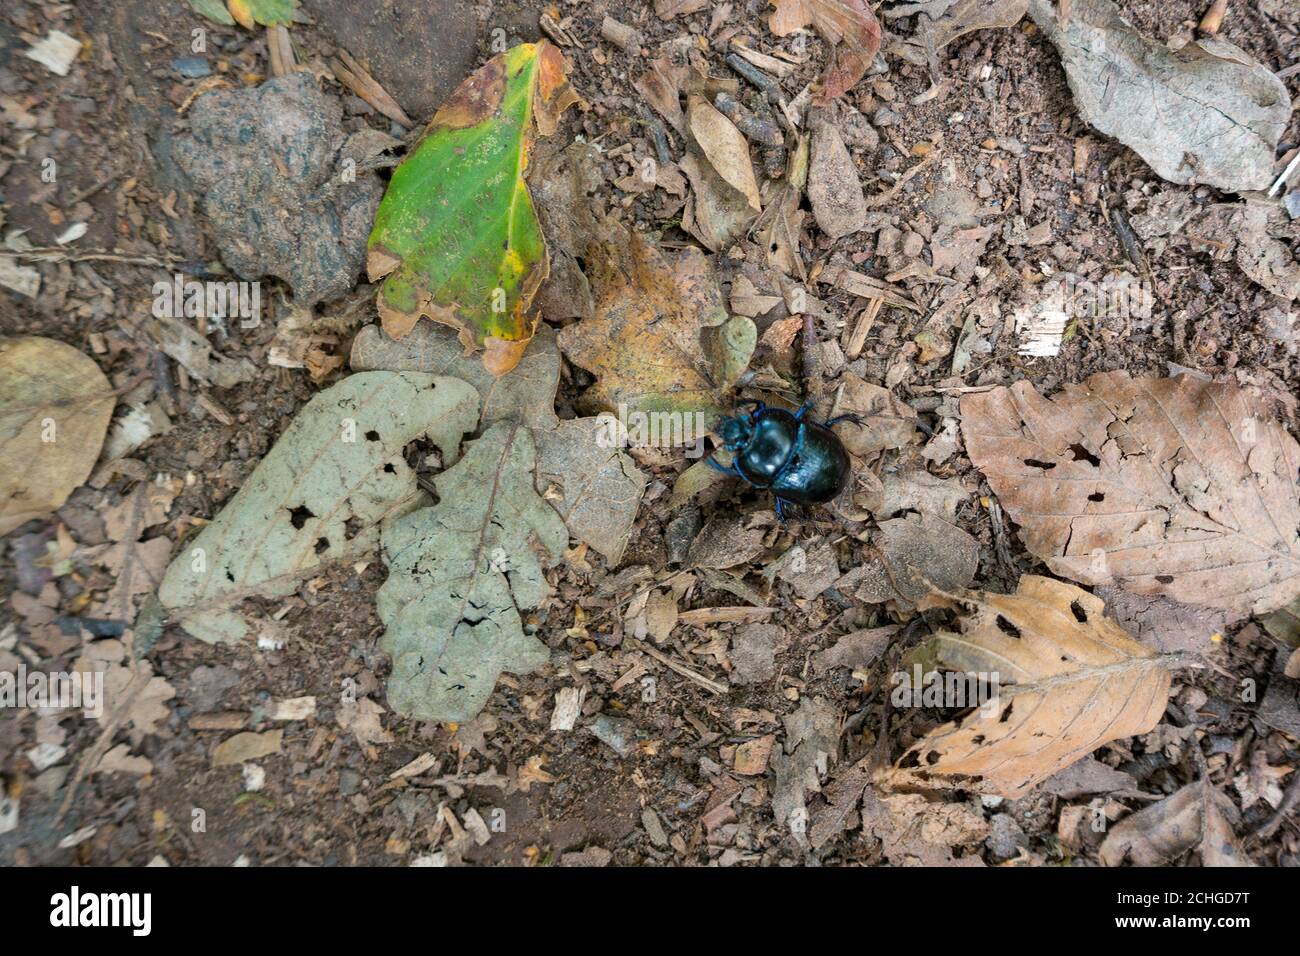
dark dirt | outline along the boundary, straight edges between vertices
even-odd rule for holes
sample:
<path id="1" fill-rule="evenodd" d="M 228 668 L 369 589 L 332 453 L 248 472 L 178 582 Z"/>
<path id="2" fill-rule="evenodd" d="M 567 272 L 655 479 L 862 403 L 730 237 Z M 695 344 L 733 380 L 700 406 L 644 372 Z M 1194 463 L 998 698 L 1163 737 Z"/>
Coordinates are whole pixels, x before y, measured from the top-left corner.
<path id="1" fill-rule="evenodd" d="M 686 461 L 642 454 L 653 481 L 622 565 L 609 569 L 594 552 L 561 566 L 554 599 L 531 616 L 553 659 L 540 674 L 503 678 L 482 716 L 459 729 L 382 717 L 392 741 L 366 743 L 338 725 L 345 692 L 382 703 L 388 665 L 372 600 L 385 575 L 379 560 L 330 571 L 270 607 L 288 640 L 280 650 L 207 646 L 169 628 L 146 657 L 177 692 L 158 731 L 132 739 L 132 752 L 153 761 L 151 774 L 98 773 L 82 784 L 65 817 L 54 822 L 70 770 L 95 741 L 100 725 L 74 716 L 59 720 L 68 756 L 46 771 L 31 763 L 37 723 L 31 714 L 0 718 L 0 775 L 21 804 L 20 827 L 0 837 L 2 864 L 227 864 L 403 865 L 448 848 L 448 819 L 504 811 L 504 831 L 449 853 L 477 863 L 552 864 L 582 849 L 608 850 L 616 864 L 884 863 L 882 841 L 854 827 L 810 852 L 772 819 L 773 776 L 732 773 L 736 747 L 782 730 L 800 700 L 825 697 L 844 718 L 837 768 L 848 768 L 879 743 L 884 677 L 928 628 L 918 617 L 865 675 L 813 669 L 810 658 L 850 631 L 897 622 L 884 605 L 864 606 L 831 588 L 810 600 L 761 573 L 793 543 L 833 545 L 841 571 L 861 561 L 863 525 L 820 514 L 780 530 L 763 495 L 730 487 L 699 504 L 704 519 L 723 511 L 755 513 L 765 549 L 742 580 L 776 609 L 775 677 L 716 695 L 632 650 L 620 611 L 650 579 L 615 576 L 639 565 L 668 570 L 667 489 Z M 217 258 L 213 231 L 172 152 L 198 81 L 181 77 L 170 63 L 188 53 L 192 28 L 207 28 L 212 74 L 247 87 L 268 72 L 263 35 L 207 25 L 180 2 L 106 0 L 69 7 L 14 0 L 0 16 L 0 92 L 36 117 L 29 138 L 0 116 L 0 216 L 42 248 L 74 221 L 90 225 L 67 257 L 40 263 L 43 290 L 35 301 L 0 288 L 0 334 L 50 335 L 90 354 L 133 401 L 158 403 L 172 424 L 115 472 L 94 477 L 57 515 L 81 549 L 104 542 L 101 514 L 137 482 L 170 475 L 178 491 L 165 526 L 151 530 L 179 543 L 221 508 L 317 387 L 303 371 L 268 366 L 267 350 L 288 306 L 276 286 L 259 329 L 206 329 L 216 349 L 253 362 L 258 376 L 234 389 L 202 388 L 139 334 L 154 284 L 179 269 L 197 275 Z M 919 159 L 921 142 L 940 153 L 881 213 L 879 225 L 934 235 L 925 204 L 942 175 L 979 195 L 995 229 L 974 288 L 1002 302 L 1004 317 L 1049 268 L 1096 277 L 1127 263 L 1107 209 L 1117 205 L 1136 216 L 1164 186 L 1132 152 L 1082 127 L 1051 45 L 1026 26 L 968 34 L 939 57 L 951 91 L 918 107 L 907 104 L 931 85 L 925 70 L 891 58 L 891 74 L 862 84 L 847 99 L 868 119 L 885 106 L 901 119 L 880 129 L 879 150 L 853 149 L 868 196 Z M 1150 263 L 1156 294 L 1151 320 L 1129 327 L 1081 325 L 1054 359 L 1024 359 L 1001 318 L 984 330 L 993 345 L 956 384 L 979 385 L 1030 377 L 1041 393 L 1108 368 L 1167 374 L 1171 363 L 1253 384 L 1286 400 L 1300 395 L 1300 362 L 1294 329 L 1279 331 L 1262 317 L 1278 303 L 1205 243 L 1176 236 Z M 365 62 L 411 116 L 421 121 L 490 50 L 498 28 L 512 41 L 538 36 L 535 4 L 390 1 L 373 5 L 303 0 L 309 21 L 292 29 L 300 60 L 321 77 L 337 44 Z M 611 184 L 652 151 L 632 81 L 645 66 L 599 38 L 606 13 L 643 30 L 647 51 L 685 32 L 715 39 L 738 30 L 769 49 L 761 0 L 740 0 L 711 34 L 709 9 L 665 24 L 639 1 L 556 3 L 585 49 L 566 48 L 577 89 L 592 105 L 559 134 L 602 141 L 608 197 L 629 219 L 656 230 L 681 215 L 662 195 L 625 196 Z M 1236 692 L 1245 677 L 1267 686 L 1278 650 L 1252 622 L 1231 625 L 1212 668 L 1179 675 L 1175 705 L 1194 715 L 1221 788 L 1252 763 L 1296 767 L 1298 742 L 1272 729 Z M 885 310 L 853 371 L 892 388 L 936 427 L 951 358 L 922 362 L 916 341 L 930 315 Z M 1024 832 L 1022 861 L 1050 865 L 1095 864 L 1096 833 L 1071 851 L 1056 836 L 1062 811 L 1091 797 L 1038 794 L 976 809 Z M 1010 591 L 1017 575 L 1042 569 L 974 495 L 957 510 L 957 523 L 979 541 L 983 586 Z M 1276 71 L 1300 60 L 1297 27 L 1242 4 L 1223 33 Z M 6 596 L 40 594 L 52 577 L 38 562 L 58 522 L 44 522 L 0 540 L 0 583 Z M 1188 781 L 1191 770 L 1154 744 L 1127 741 L 1097 755 L 1161 796 Z M 659 650 L 725 683 L 728 638 L 745 625 L 680 626 Z M 212 750 L 237 730 L 284 729 L 283 752 L 261 760 L 265 785 L 251 791 L 239 767 L 212 767 Z M 0 604 L 0 656 L 5 670 L 20 659 L 48 670 L 69 666 L 81 643 L 47 655 L 12 599 Z M 1294 816 L 1268 839 L 1251 835 L 1273 812 L 1256 801 L 1238 827 L 1252 860 L 1269 866 L 1300 863 L 1300 830 Z M 818 234 L 804 259 L 880 274 L 904 264 L 878 253 L 872 228 L 832 243 Z M 55 578 L 54 616 L 76 637 L 78 614 L 112 580 L 74 555 L 71 572 Z M 1200 0 L 1133 0 L 1125 11 L 1146 32 L 1164 38 L 1200 19 Z M 18 52 L 54 25 L 88 44 L 69 77 L 56 77 Z M 343 105 L 342 131 L 404 132 L 327 78 L 321 86 Z M 577 730 L 548 730 L 555 691 L 581 682 L 588 692 Z M 893 721 L 884 744 L 896 755 L 949 714 L 923 712 Z M 598 713 L 631 720 L 636 740 L 623 757 L 588 730 Z M 959 851 L 994 865 L 1015 852 L 1016 829 L 997 820 L 998 841 Z M 833 316 L 816 330 L 822 340 L 838 339 L 856 304 L 822 285 Z M 312 695 L 318 706 L 309 720 L 271 722 L 270 702 Z M 681 609 L 746 603 L 700 577 Z M 1048 230 L 1041 245 L 1008 244 L 1002 227 L 1017 215 Z M 979 476 L 960 453 L 930 471 L 979 486 Z M 810 61 L 784 83 L 792 94 L 813 78 L 826 53 L 814 39 Z M 569 415 L 583 376 L 567 367 L 558 410 Z M 426 752 L 436 765 L 409 781 L 392 775 Z M 657 700 L 645 703 L 642 693 L 637 667 L 656 675 Z M 58 160 L 57 184 L 40 182 L 41 158 Z M 1078 141 L 1090 150 L 1083 175 L 1073 173 Z M 1146 804 L 1112 796 L 1116 816 Z M 88 826 L 94 833 L 61 849 L 59 839 Z M 1224 200 L 1203 187 L 1190 192 L 1201 205 Z M 117 260 L 77 258 L 85 250 L 112 250 Z M 1300 121 L 1294 115 L 1284 143 L 1300 144 Z M 717 50 L 708 55 L 715 75 L 728 73 Z"/>

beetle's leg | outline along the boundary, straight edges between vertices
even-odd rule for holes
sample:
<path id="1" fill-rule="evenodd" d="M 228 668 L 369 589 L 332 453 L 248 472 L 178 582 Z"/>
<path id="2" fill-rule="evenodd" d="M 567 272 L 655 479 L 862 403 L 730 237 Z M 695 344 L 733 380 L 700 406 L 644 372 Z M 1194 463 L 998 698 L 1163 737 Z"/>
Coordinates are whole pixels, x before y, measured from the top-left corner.
<path id="1" fill-rule="evenodd" d="M 849 413 L 834 417 L 823 423 L 823 427 L 830 428 L 841 422 L 848 421 L 860 425 L 865 424 L 865 418 L 859 414 Z"/>
<path id="2" fill-rule="evenodd" d="M 810 401 L 802 404 L 795 414 L 794 417 L 796 421 L 801 421 L 812 406 L 812 402 Z"/>
<path id="3" fill-rule="evenodd" d="M 726 474 L 735 474 L 734 467 L 734 462 L 730 465 L 724 466 L 717 461 L 712 455 L 705 459 L 708 464 L 716 470 Z"/>
<path id="4" fill-rule="evenodd" d="M 785 500 L 778 496 L 775 499 L 775 511 L 782 528 L 787 524 L 787 516 L 785 510 Z"/>
<path id="5" fill-rule="evenodd" d="M 737 403 L 737 408 L 743 408 L 747 406 L 752 406 L 753 410 L 750 414 L 759 414 L 767 408 L 764 401 L 752 399 L 747 399 Z"/>

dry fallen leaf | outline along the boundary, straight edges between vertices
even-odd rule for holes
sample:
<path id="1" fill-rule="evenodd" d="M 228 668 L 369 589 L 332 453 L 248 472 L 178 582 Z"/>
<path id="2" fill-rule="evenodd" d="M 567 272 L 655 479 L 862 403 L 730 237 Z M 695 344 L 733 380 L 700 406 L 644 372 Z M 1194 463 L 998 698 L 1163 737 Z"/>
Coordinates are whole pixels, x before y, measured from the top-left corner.
<path id="1" fill-rule="evenodd" d="M 323 564 L 354 559 L 374 549 L 381 522 L 419 506 L 425 498 L 402 452 L 413 439 L 427 436 L 447 462 L 456 459 L 462 434 L 473 430 L 478 422 L 479 397 L 470 385 L 458 379 L 408 372 L 361 372 L 317 394 L 293 419 L 250 477 L 210 524 L 178 554 L 164 575 L 158 597 L 173 619 L 195 637 L 211 642 L 241 641 L 249 632 L 249 623 L 239 611 L 242 600 L 252 595 L 271 596 L 291 593 Z"/>
<path id="2" fill-rule="evenodd" d="M 72 347 L 48 338 L 26 337 L 0 340 L 0 537 L 32 519 L 45 516 L 62 506 L 71 492 L 87 480 L 102 446 L 116 400 L 111 384 L 93 360 Z"/>
<path id="3" fill-rule="evenodd" d="M 536 432 L 537 452 L 536 485 L 564 520 L 572 536 L 604 555 L 613 567 L 618 564 L 627 546 L 647 479 L 623 449 L 622 443 L 610 440 L 618 434 L 617 420 L 605 415 L 562 421 L 553 430 Z"/>
<path id="4" fill-rule="evenodd" d="M 555 782 L 555 777 L 543 769 L 546 761 L 546 756 L 538 754 L 528 758 L 524 765 L 520 769 L 518 773 L 518 789 L 524 792 L 528 792 L 533 784 L 550 784 Z"/>
<path id="5" fill-rule="evenodd" d="M 1225 41 L 1216 40 L 1210 56 L 1198 43 L 1174 52 L 1163 42 L 1146 36 L 1125 21 L 1122 9 L 1110 0 L 1073 0 L 1069 22 L 1062 27 L 1053 6 L 1045 0 L 1031 0 L 1028 13 L 1059 52 L 1079 114 L 1087 123 L 1135 150 L 1163 178 L 1176 183 L 1202 183 L 1227 191 L 1263 190 L 1270 186 L 1276 147 L 1292 112 L 1287 87 L 1266 67 Z"/>
<path id="6" fill-rule="evenodd" d="M 383 728 L 381 718 L 385 712 L 383 706 L 369 698 L 363 697 L 354 701 L 344 701 L 338 708 L 336 717 L 339 728 L 353 735 L 359 745 L 364 748 L 373 743 L 390 743 L 393 739 L 392 734 Z"/>
<path id="7" fill-rule="evenodd" d="M 458 378 L 474 386 L 482 398 L 481 426 L 504 420 L 519 420 L 529 427 L 541 431 L 554 429 L 559 421 L 554 411 L 554 398 L 559 379 L 561 362 L 554 330 L 543 324 L 530 341 L 519 363 L 506 374 L 496 376 L 487 371 L 476 356 L 466 354 L 455 332 L 444 326 L 431 323 L 419 323 L 403 339 L 393 339 L 377 325 L 366 326 L 356 334 L 350 354 L 350 367 L 356 371 L 375 370 L 421 372 Z"/>
<path id="8" fill-rule="evenodd" d="M 525 630 L 521 610 L 539 606 L 552 591 L 543 571 L 559 561 L 569 541 L 566 526 L 554 509 L 540 497 L 534 487 L 535 445 L 530 432 L 518 424 L 497 423 L 470 445 L 462 461 L 435 478 L 438 503 L 387 523 L 382 531 L 383 557 L 390 574 L 377 595 L 377 611 L 386 628 L 379 646 L 394 658 L 387 686 L 388 702 L 397 713 L 428 721 L 464 721 L 473 719 L 483 707 L 501 672 L 529 673 L 547 661 L 548 648 Z"/>
<path id="9" fill-rule="evenodd" d="M 1229 384 L 1209 383 L 1190 376 L 1133 379 L 1124 371 L 1093 374 L 1082 385 L 1069 385 L 1047 401 L 1027 381 L 962 398 L 962 431 L 969 455 L 1020 530 L 1025 546 L 1058 574 L 1089 585 L 1114 584 L 1139 594 L 1161 594 L 1178 601 L 1259 614 L 1278 608 L 1300 594 L 1300 445 L 1245 391 Z"/>
<path id="10" fill-rule="evenodd" d="M 915 743 L 892 769 L 883 773 L 881 781 L 895 788 L 959 788 L 1016 799 L 1036 785 L 1109 741 L 1146 733 L 1158 723 L 1166 706 L 1172 676 L 1163 661 L 1104 616 L 1104 602 L 1080 588 L 1045 577 L 1023 576 L 1015 595 L 972 592 L 950 595 L 937 593 L 923 606 L 944 606 L 961 611 L 960 633 L 940 632 L 926 646 L 942 670 L 998 677 L 998 696 L 958 721 L 940 726 Z"/>
<path id="11" fill-rule="evenodd" d="M 149 528 L 164 522 L 175 494 L 171 487 L 141 482 L 119 504 L 104 512 L 104 522 L 108 536 L 114 542 L 94 559 L 114 576 L 113 586 L 95 612 L 100 618 L 122 622 L 129 626 L 136 618 L 136 597 L 156 590 L 166 569 L 172 546 L 171 540 L 164 536 L 140 540 Z"/>
<path id="12" fill-rule="evenodd" d="M 640 412 L 719 413 L 727 404 L 726 393 L 746 368 L 758 337 L 753 321 L 741 316 L 728 318 L 710 261 L 697 249 L 685 250 L 672 266 L 648 240 L 608 222 L 588 246 L 586 262 L 596 293 L 596 315 L 559 331 L 560 348 L 574 363 L 598 376 L 584 398 L 597 410 L 615 412 L 623 416 Z M 680 444 L 700 438 L 700 430 L 689 415 L 679 423 Z"/>
<path id="13" fill-rule="evenodd" d="M 836 582 L 836 588 L 843 593 L 851 590 L 855 597 L 867 603 L 899 602 L 902 606 L 910 606 L 922 600 L 932 588 L 949 591 L 967 587 L 974 579 L 979 563 L 979 543 L 968 533 L 953 523 L 927 513 L 909 513 L 897 518 L 880 521 L 870 540 L 877 558 L 852 569 Z"/>
<path id="14" fill-rule="evenodd" d="M 217 767 L 241 764 L 248 761 L 279 753 L 282 745 L 283 730 L 277 729 L 263 733 L 245 732 L 239 733 L 221 743 L 214 749 L 212 757 L 212 767 Z"/>
<path id="15" fill-rule="evenodd" d="M 1126 862 L 1138 866 L 1158 866 L 1170 863 L 1191 849 L 1199 848 L 1202 866 L 1226 866 L 1249 867 L 1254 865 L 1237 843 L 1232 824 L 1240 815 L 1230 800 L 1204 779 L 1185 786 L 1168 798 L 1146 807 L 1121 821 L 1112 828 L 1097 853 L 1106 866 L 1119 866 Z"/>
<path id="16" fill-rule="evenodd" d="M 761 210 L 761 200 L 757 181 L 749 153 L 748 141 L 734 124 L 698 94 L 693 94 L 688 98 L 687 123 L 691 134 L 711 165 L 727 184 L 744 196 L 755 213 Z"/>
<path id="17" fill-rule="evenodd" d="M 864 75 L 880 47 L 882 28 L 865 0 L 771 0 L 775 9 L 769 19 L 769 28 L 777 37 L 784 37 L 811 24 L 828 44 L 836 46 L 834 62 L 821 79 L 821 90 L 817 97 L 819 102 L 826 103 L 850 91 Z"/>
<path id="18" fill-rule="evenodd" d="M 901 448 L 911 443 L 917 434 L 915 411 L 894 396 L 890 390 L 868 382 L 853 373 L 845 372 L 840 377 L 840 383 L 831 414 L 832 418 L 848 414 L 857 416 L 856 420 L 835 425 L 835 431 L 848 450 L 857 457 L 867 459 L 883 450 Z"/>

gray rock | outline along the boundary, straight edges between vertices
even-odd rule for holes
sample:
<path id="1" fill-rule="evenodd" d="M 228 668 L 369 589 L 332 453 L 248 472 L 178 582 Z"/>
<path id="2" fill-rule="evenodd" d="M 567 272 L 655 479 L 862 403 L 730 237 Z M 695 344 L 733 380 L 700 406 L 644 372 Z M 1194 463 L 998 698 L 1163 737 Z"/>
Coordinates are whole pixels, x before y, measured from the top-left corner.
<path id="1" fill-rule="evenodd" d="M 171 67 L 181 76 L 185 78 L 200 78 L 208 76 L 212 71 L 206 58 L 199 56 L 187 56 L 175 59 L 171 63 Z"/>
<path id="2" fill-rule="evenodd" d="M 633 750 L 635 743 L 635 726 L 631 720 L 601 714 L 593 722 L 589 729 L 591 733 L 622 757 L 628 756 Z"/>
<path id="3" fill-rule="evenodd" d="M 730 657 L 733 667 L 731 682 L 737 684 L 754 684 L 771 679 L 775 674 L 775 646 L 784 634 L 779 626 L 764 624 L 753 624 L 743 628 L 732 638 Z"/>
<path id="4" fill-rule="evenodd" d="M 1012 859 L 1017 856 L 1020 848 L 1028 845 L 1028 838 L 1018 822 L 1010 814 L 1000 813 L 992 817 L 990 834 L 986 839 L 985 844 L 996 860 L 1001 861 Z"/>
<path id="5" fill-rule="evenodd" d="M 173 148 L 177 162 L 202 197 L 201 207 L 212 224 L 223 263 L 243 279 L 254 280 L 269 275 L 286 280 L 300 306 L 335 298 L 352 289 L 364 266 L 366 241 L 383 188 L 377 176 L 358 167 L 351 182 L 343 176 L 345 158 L 361 161 L 347 150 L 338 99 L 323 95 L 310 74 L 300 72 L 266 81 L 260 87 L 207 93 L 198 99 L 191 112 L 191 134 L 176 141 Z"/>
<path id="6" fill-rule="evenodd" d="M 642 823 L 647 834 L 654 845 L 661 848 L 668 846 L 668 837 L 658 816 L 652 808 L 647 807 L 642 810 Z"/>
<path id="7" fill-rule="evenodd" d="M 361 778 L 359 773 L 353 770 L 347 769 L 342 769 L 339 774 L 339 793 L 343 796 L 350 796 L 355 794 L 360 791 Z"/>

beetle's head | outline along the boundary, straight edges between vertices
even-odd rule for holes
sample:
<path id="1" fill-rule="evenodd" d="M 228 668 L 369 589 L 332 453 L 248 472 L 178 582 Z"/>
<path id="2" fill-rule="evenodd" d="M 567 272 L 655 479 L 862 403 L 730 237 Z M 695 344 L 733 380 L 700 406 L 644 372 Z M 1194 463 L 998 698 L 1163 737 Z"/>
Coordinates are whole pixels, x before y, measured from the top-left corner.
<path id="1" fill-rule="evenodd" d="M 750 415 L 740 417 L 731 417 L 723 419 L 719 426 L 719 434 L 725 447 L 732 451 L 739 450 L 749 443 L 753 434 L 753 427 Z"/>

